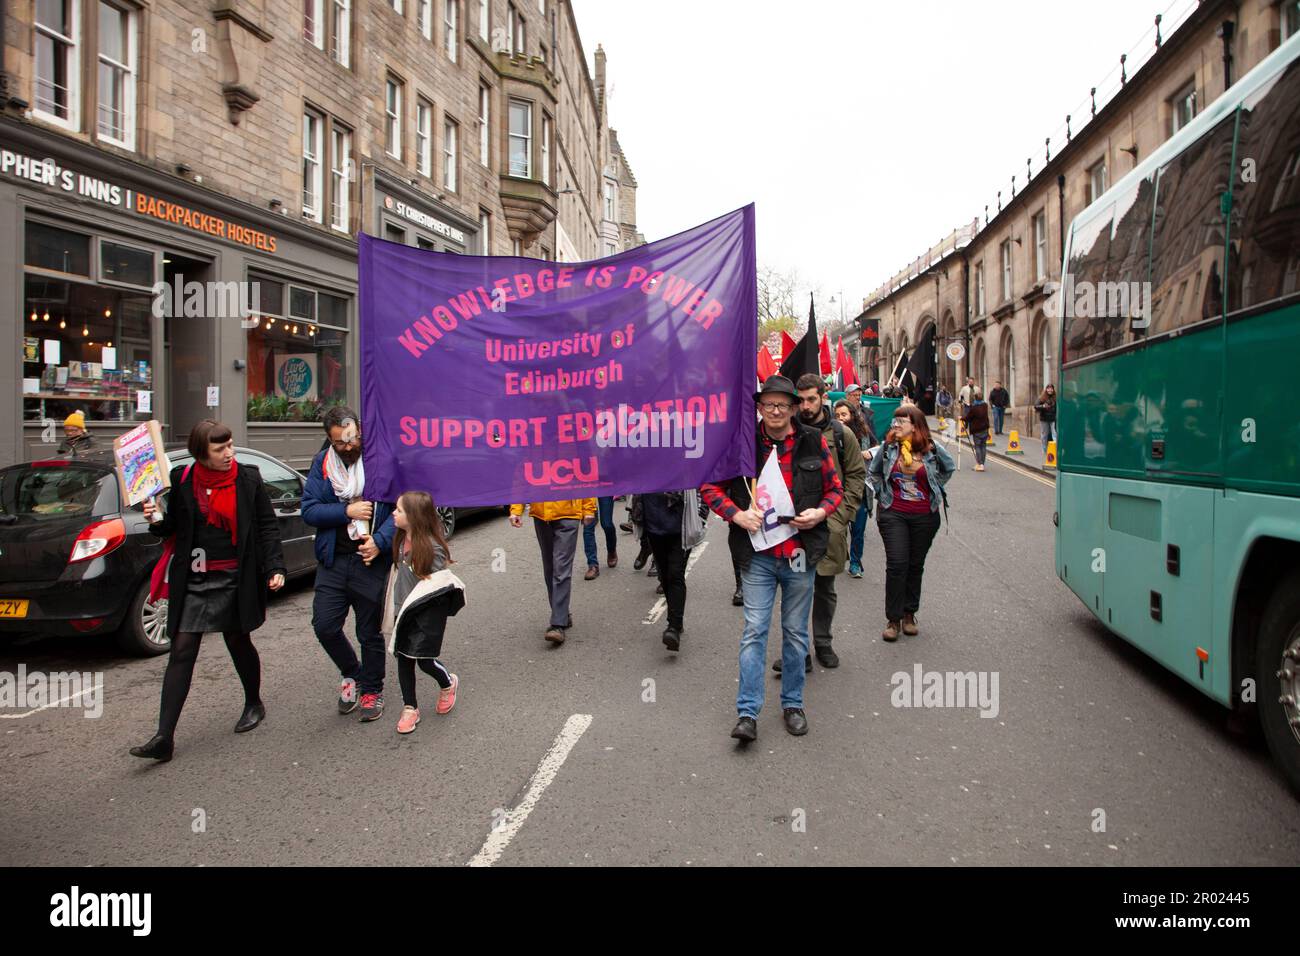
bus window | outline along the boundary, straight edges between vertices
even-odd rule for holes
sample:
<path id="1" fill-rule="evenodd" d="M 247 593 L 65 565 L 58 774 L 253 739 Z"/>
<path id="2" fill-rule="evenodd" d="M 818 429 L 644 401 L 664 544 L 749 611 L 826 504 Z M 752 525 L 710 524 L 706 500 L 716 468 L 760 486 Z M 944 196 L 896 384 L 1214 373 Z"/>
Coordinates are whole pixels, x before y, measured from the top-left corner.
<path id="1" fill-rule="evenodd" d="M 1087 291 L 1095 287 L 1104 279 L 1112 231 L 1114 205 L 1109 205 L 1087 221 L 1075 224 L 1070 243 L 1070 255 L 1063 283 L 1061 308 L 1065 325 L 1065 348 L 1063 360 L 1069 362 L 1092 355 L 1105 349 L 1105 336 L 1099 324 L 1093 322 L 1093 312 Z"/>
<path id="2" fill-rule="evenodd" d="M 1228 307 L 1229 313 L 1297 296 L 1300 292 L 1300 166 L 1300 61 L 1242 103 L 1237 151 L 1238 173 L 1233 184 L 1232 260 L 1229 278 Z"/>
<path id="3" fill-rule="evenodd" d="M 1153 230 L 1151 260 L 1152 318 L 1147 333 L 1148 337 L 1223 315 L 1223 251 L 1225 240 L 1225 223 L 1221 208 L 1221 194 L 1227 189 L 1236 117 L 1231 115 L 1159 170 Z"/>

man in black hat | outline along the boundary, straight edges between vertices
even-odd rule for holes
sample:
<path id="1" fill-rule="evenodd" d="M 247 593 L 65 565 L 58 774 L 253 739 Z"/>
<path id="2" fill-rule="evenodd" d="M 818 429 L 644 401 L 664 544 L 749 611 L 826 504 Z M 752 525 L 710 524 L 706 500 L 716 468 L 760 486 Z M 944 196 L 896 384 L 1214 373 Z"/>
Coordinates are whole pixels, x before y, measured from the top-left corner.
<path id="1" fill-rule="evenodd" d="M 778 375 L 768 378 L 755 397 L 762 420 L 757 423 L 755 474 L 759 474 L 774 452 L 785 484 L 793 500 L 795 515 L 787 521 L 799 533 L 756 554 L 749 534 L 764 526 L 764 512 L 754 504 L 747 478 L 738 477 L 725 484 L 705 484 L 700 492 L 711 509 L 730 524 L 729 546 L 734 554 L 749 550 L 748 562 L 742 571 L 745 621 L 739 656 L 738 722 L 730 735 L 745 744 L 757 738 L 756 719 L 763 703 L 767 636 L 778 587 L 781 592 L 783 670 L 781 700 L 786 731 L 797 736 L 808 732 L 803 697 L 805 674 L 803 663 L 809 649 L 809 622 L 816 566 L 826 553 L 829 537 L 825 518 L 840 506 L 844 493 L 830 451 L 819 429 L 797 422 L 798 393 L 790 379 Z"/>

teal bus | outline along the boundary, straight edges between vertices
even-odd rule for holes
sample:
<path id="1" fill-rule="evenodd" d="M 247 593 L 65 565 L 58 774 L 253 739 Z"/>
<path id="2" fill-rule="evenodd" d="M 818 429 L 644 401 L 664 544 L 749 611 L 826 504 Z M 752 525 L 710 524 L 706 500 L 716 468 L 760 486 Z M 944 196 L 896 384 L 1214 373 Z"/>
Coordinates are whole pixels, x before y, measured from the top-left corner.
<path id="1" fill-rule="evenodd" d="M 1074 219 L 1069 229 L 1055 307 L 1061 319 L 1058 403 L 1058 465 L 1055 557 L 1058 576 L 1105 626 L 1226 708 L 1255 708 L 1271 751 L 1291 787 L 1300 793 L 1300 360 L 1300 35 L 1288 40 Z"/>

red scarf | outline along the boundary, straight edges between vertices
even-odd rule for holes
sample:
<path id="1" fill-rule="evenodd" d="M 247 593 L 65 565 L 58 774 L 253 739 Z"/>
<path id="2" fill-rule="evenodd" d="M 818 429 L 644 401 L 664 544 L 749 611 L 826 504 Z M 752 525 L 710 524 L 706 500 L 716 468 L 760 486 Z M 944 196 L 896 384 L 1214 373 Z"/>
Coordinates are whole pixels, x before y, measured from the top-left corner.
<path id="1" fill-rule="evenodd" d="M 226 471 L 213 470 L 201 463 L 196 463 L 193 473 L 193 490 L 200 512 L 210 524 L 230 533 L 232 544 L 236 544 L 236 480 L 238 472 L 238 461 L 232 460 L 230 469 Z"/>

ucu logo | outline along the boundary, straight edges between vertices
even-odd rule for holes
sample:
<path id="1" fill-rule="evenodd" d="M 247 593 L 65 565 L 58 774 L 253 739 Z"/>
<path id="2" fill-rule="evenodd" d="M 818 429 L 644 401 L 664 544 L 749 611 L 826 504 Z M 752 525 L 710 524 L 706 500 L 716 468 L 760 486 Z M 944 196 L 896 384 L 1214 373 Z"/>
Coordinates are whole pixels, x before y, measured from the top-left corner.
<path id="1" fill-rule="evenodd" d="M 588 458 L 585 471 L 578 458 L 542 462 L 534 468 L 534 462 L 526 462 L 524 468 L 524 477 L 532 485 L 546 486 L 571 484 L 576 480 L 587 482 L 595 482 L 599 476 L 598 459 L 594 456 Z"/>

